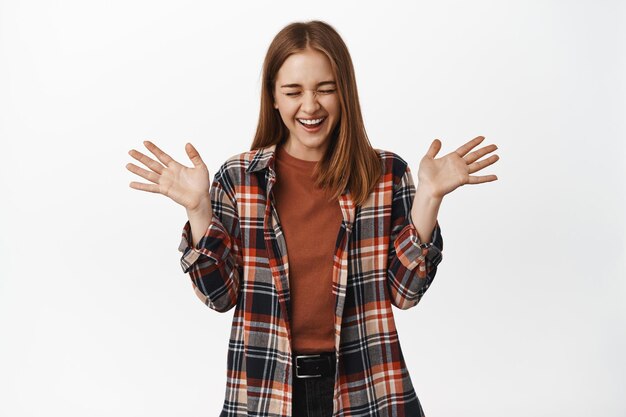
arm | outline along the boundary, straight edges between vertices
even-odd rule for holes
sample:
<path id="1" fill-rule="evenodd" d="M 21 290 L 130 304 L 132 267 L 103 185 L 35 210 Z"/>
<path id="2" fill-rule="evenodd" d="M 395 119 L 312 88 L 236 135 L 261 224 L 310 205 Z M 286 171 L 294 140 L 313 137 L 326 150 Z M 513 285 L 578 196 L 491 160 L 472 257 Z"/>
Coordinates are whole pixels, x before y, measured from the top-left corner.
<path id="1" fill-rule="evenodd" d="M 392 304 L 401 309 L 407 309 L 417 305 L 435 277 L 437 266 L 442 260 L 443 241 L 439 224 L 436 218 L 440 202 L 429 198 L 425 189 L 421 189 L 417 195 L 410 169 L 407 165 L 405 170 L 399 182 L 394 187 L 392 207 L 391 233 L 388 259 L 387 282 Z M 425 230 L 430 229 L 431 233 L 426 241 L 421 239 L 416 225 Z"/>
<path id="2" fill-rule="evenodd" d="M 187 209 L 187 216 L 189 220 L 192 244 L 194 247 L 198 244 L 200 239 L 204 234 L 211 222 L 213 216 L 213 212 L 211 206 L 211 198 L 207 195 L 206 199 L 194 210 Z"/>
<path id="3" fill-rule="evenodd" d="M 411 210 L 411 217 L 412 223 L 416 228 L 421 242 L 429 242 L 434 230 L 434 228 L 437 223 L 438 212 L 442 201 L 441 197 L 434 197 L 432 192 L 425 186 L 419 183 L 418 184 L 417 189 Z"/>
<path id="4" fill-rule="evenodd" d="M 237 304 L 243 272 L 240 248 L 241 242 L 238 213 L 233 192 L 222 184 L 231 182 L 222 180 L 227 174 L 223 165 L 216 175 L 210 190 L 210 197 L 211 207 L 206 207 L 193 212 L 188 211 L 189 220 L 184 226 L 180 245 L 178 249 L 182 253 L 181 265 L 184 272 L 189 273 L 195 293 L 202 302 L 210 308 L 219 312 L 226 312 Z"/>

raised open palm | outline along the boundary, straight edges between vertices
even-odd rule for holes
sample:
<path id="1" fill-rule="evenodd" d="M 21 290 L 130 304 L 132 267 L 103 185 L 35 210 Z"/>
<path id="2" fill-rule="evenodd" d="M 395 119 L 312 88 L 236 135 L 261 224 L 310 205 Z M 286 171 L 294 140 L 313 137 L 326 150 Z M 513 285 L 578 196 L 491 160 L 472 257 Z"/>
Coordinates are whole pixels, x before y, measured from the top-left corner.
<path id="1" fill-rule="evenodd" d="M 498 180 L 496 175 L 473 176 L 469 175 L 495 163 L 499 159 L 498 155 L 492 155 L 487 159 L 477 162 L 481 157 L 497 149 L 497 145 L 489 145 L 470 153 L 467 153 L 484 140 L 484 136 L 479 136 L 464 144 L 456 150 L 435 160 L 436 155 L 441 148 L 441 141 L 435 138 L 426 154 L 421 160 L 418 173 L 419 184 L 428 187 L 432 192 L 433 196 L 440 198 L 465 184 L 476 184 Z"/>
<path id="2" fill-rule="evenodd" d="M 193 165 L 192 169 L 177 162 L 150 141 L 142 142 L 150 152 L 156 156 L 160 163 L 136 150 L 132 149 L 128 152 L 132 157 L 144 164 L 150 171 L 130 163 L 126 164 L 127 169 L 153 183 L 151 184 L 132 182 L 128 185 L 132 188 L 149 192 L 163 194 L 189 210 L 195 210 L 201 203 L 209 200 L 209 189 L 210 183 L 208 170 L 196 149 L 188 142 L 185 147 L 186 152 Z"/>

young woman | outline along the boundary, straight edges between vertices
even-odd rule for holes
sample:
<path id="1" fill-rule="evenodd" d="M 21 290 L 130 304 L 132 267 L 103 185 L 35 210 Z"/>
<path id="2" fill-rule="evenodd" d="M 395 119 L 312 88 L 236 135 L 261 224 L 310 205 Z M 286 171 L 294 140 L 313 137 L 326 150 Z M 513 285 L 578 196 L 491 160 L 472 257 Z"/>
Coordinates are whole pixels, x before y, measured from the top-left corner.
<path id="1" fill-rule="evenodd" d="M 188 209 L 180 247 L 182 268 L 190 277 L 196 295 L 211 309 L 224 313 L 235 306 L 227 358 L 227 383 L 221 416 L 424 416 L 423 410 L 412 385 L 394 323 L 392 305 L 404 310 L 416 305 L 432 282 L 444 247 L 437 216 L 443 197 L 463 184 L 476 184 L 496 180 L 496 175 L 476 176 L 470 175 L 497 161 L 497 155 L 478 161 L 497 148 L 494 144 L 469 152 L 485 139 L 481 135 L 441 158 L 435 158 L 442 144 L 435 139 L 419 164 L 417 189 L 407 163 L 395 153 L 371 147 L 364 128 L 352 62 L 347 48 L 337 31 L 321 20 L 286 25 L 274 38 L 265 57 L 259 122 L 251 150 L 231 157 L 219 168 L 211 185 L 208 169 L 195 148 L 189 142 L 185 149 L 194 167 L 183 166 L 148 140 L 143 143 L 159 162 L 135 150 L 128 152 L 150 170 L 127 164 L 128 169 L 153 184 L 130 182 L 131 188 L 165 195 Z"/>

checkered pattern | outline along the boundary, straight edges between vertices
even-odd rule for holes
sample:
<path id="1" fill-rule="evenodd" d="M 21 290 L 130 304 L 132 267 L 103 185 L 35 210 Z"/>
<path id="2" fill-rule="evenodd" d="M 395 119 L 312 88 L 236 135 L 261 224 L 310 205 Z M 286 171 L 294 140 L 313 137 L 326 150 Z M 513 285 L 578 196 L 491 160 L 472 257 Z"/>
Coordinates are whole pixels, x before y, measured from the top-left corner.
<path id="1" fill-rule="evenodd" d="M 229 158 L 216 174 L 210 190 L 213 213 L 211 224 L 196 246 L 192 247 L 190 223 L 185 224 L 179 249 L 183 271 L 189 274 L 194 291 L 201 301 L 213 310 L 226 312 L 235 306 L 227 356 L 227 381 L 221 417 L 286 417 L 292 415 L 293 380 L 290 320 L 289 266 L 285 240 L 271 191 L 276 179 L 274 164 L 276 144 L 262 149 L 249 151 Z M 383 170 L 379 183 L 363 206 L 355 206 L 347 188 L 339 198 L 343 219 L 336 241 L 332 291 L 335 297 L 335 350 L 337 354 L 334 395 L 334 417 L 362 416 L 395 417 L 423 416 L 422 408 L 413 387 L 404 359 L 395 326 L 392 308 L 409 309 L 417 304 L 434 279 L 438 265 L 442 258 L 443 242 L 438 221 L 429 242 L 422 243 L 410 218 L 410 212 L 416 189 L 407 163 L 395 153 L 377 149 Z"/>

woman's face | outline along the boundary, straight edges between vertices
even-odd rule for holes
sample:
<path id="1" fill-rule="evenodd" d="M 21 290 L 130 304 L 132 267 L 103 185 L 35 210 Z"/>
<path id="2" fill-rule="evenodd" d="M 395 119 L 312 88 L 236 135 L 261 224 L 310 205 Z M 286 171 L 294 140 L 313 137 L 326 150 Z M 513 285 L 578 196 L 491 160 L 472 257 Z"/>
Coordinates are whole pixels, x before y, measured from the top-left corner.
<path id="1" fill-rule="evenodd" d="M 332 69 L 329 59 L 322 52 L 308 48 L 303 51 L 289 56 L 278 71 L 274 89 L 274 106 L 279 112 L 284 123 L 289 131 L 289 136 L 284 146 L 286 151 L 291 155 L 299 159 L 316 161 L 321 159 L 327 147 L 331 133 L 340 119 L 340 104 Z M 321 123 L 311 124 L 305 124 L 319 121 L 321 118 Z"/>

